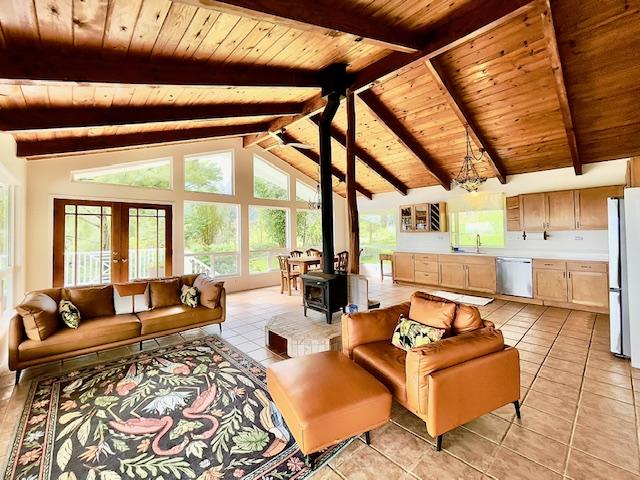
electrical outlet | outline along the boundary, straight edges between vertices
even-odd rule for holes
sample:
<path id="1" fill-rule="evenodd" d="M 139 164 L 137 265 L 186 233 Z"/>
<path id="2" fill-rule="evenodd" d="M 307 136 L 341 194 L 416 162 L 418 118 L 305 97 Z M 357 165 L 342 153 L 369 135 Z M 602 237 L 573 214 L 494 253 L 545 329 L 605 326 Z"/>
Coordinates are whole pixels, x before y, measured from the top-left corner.
<path id="1" fill-rule="evenodd" d="M 579 235 L 577 235 L 573 238 L 575 239 L 573 240 L 580 241 L 584 240 L 584 237 Z"/>

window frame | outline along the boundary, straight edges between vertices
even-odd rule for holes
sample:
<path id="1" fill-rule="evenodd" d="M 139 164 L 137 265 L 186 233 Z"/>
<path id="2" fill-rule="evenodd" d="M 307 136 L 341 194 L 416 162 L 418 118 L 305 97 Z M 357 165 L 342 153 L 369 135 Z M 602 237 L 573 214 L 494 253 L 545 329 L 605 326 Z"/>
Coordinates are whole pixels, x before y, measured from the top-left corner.
<path id="1" fill-rule="evenodd" d="M 217 195 L 222 195 L 228 197 L 232 197 L 236 195 L 236 173 L 235 169 L 236 165 L 235 158 L 235 149 L 223 149 L 225 150 L 211 151 L 193 154 L 188 154 L 183 156 L 183 191 L 186 193 Z M 213 192 L 197 190 L 187 190 L 186 186 L 187 178 L 187 164 L 188 160 L 200 157 L 205 157 L 211 155 L 223 154 L 225 153 L 230 153 L 231 155 L 230 169 L 231 173 L 231 192 L 227 193 Z"/>
<path id="2" fill-rule="evenodd" d="M 106 166 L 75 170 L 70 171 L 71 182 L 83 184 L 106 185 L 112 187 L 139 188 L 147 190 L 155 190 L 165 192 L 174 190 L 174 160 L 173 156 L 159 158 L 113 164 Z M 85 181 L 76 179 L 76 174 L 89 173 L 97 173 L 115 169 L 136 166 L 142 166 L 149 164 L 160 162 L 161 161 L 168 161 L 169 169 L 169 184 L 167 188 L 148 186 L 132 185 L 93 181 Z"/>
<path id="3" fill-rule="evenodd" d="M 501 228 L 501 235 L 502 241 L 500 245 L 489 245 L 485 244 L 481 245 L 485 248 L 505 248 L 506 242 L 506 236 L 507 232 L 506 227 L 506 217 L 504 209 L 489 209 L 485 210 L 479 210 L 473 211 L 473 210 L 448 213 L 450 246 L 454 247 L 465 248 L 472 247 L 476 247 L 475 241 L 469 244 L 460 242 L 460 220 L 459 215 L 462 213 L 487 212 L 492 212 L 501 213 L 502 217 Z M 484 244 L 482 237 L 482 233 L 480 233 L 481 240 Z"/>
<path id="4" fill-rule="evenodd" d="M 6 227 L 7 264 L 5 268 L 0 267 L 0 319 L 7 311 L 11 310 L 13 302 L 17 299 L 14 298 L 15 292 L 14 276 L 15 270 L 15 240 L 16 210 L 17 206 L 15 194 L 15 187 L 8 183 L 0 183 L 0 187 L 7 190 L 7 210 Z M 5 305 L 2 301 L 6 287 L 6 294 L 7 304 Z"/>
<path id="5" fill-rule="evenodd" d="M 291 238 L 291 208 L 287 206 L 273 205 L 261 205 L 249 204 L 247 210 L 248 253 L 247 258 L 249 269 L 249 275 L 261 275 L 268 274 L 279 271 L 279 268 L 271 268 L 271 260 L 274 255 L 288 254 L 290 250 Z M 251 245 L 251 208 L 262 209 L 281 210 L 286 212 L 285 241 L 285 247 L 279 248 L 252 250 Z M 268 258 L 267 262 L 268 270 L 261 272 L 251 272 L 251 253 L 262 253 L 266 254 Z"/>
<path id="6" fill-rule="evenodd" d="M 209 275 L 215 278 L 229 278 L 240 277 L 242 274 L 242 261 L 243 257 L 242 240 L 242 205 L 238 203 L 201 200 L 194 200 L 186 199 L 183 202 L 183 261 L 186 272 L 186 262 L 187 258 L 199 256 L 210 256 L 212 262 L 212 266 Z M 199 204 L 203 204 L 218 205 L 226 207 L 235 207 L 237 211 L 236 225 L 237 233 L 236 237 L 237 247 L 237 251 L 214 252 L 192 253 L 187 253 L 185 233 L 186 203 Z M 219 275 L 215 275 L 215 258 L 221 256 L 235 256 L 237 268 L 236 273 L 232 274 Z"/>
<path id="7" fill-rule="evenodd" d="M 253 154 L 252 159 L 252 198 L 256 200 L 267 201 L 286 202 L 290 202 L 292 197 L 291 193 L 291 175 L 280 168 L 276 166 L 271 162 L 263 157 L 257 154 Z M 256 195 L 256 172 L 255 165 L 256 159 L 261 161 L 276 171 L 280 173 L 285 176 L 287 180 L 286 185 L 286 189 L 287 193 L 286 198 L 278 199 L 280 198 L 262 197 Z"/>

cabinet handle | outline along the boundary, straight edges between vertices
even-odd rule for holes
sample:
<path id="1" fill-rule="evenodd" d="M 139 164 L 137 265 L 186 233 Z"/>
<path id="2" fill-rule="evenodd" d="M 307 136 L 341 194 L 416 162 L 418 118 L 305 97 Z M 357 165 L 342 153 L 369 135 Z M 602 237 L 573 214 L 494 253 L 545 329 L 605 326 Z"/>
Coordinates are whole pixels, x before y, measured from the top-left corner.
<path id="1" fill-rule="evenodd" d="M 566 272 L 563 272 L 563 278 L 566 278 Z"/>
<path id="2" fill-rule="evenodd" d="M 571 272 L 569 272 L 568 275 L 569 278 L 571 278 Z"/>

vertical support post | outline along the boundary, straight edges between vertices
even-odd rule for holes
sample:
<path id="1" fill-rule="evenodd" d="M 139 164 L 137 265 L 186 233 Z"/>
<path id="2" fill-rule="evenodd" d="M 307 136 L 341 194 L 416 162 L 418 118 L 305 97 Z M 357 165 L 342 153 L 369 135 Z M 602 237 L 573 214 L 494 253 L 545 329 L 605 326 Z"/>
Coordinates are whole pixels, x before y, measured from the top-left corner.
<path id="1" fill-rule="evenodd" d="M 349 91 L 346 98 L 347 118 L 346 159 L 346 188 L 348 229 L 349 235 L 349 244 L 348 248 L 349 252 L 348 272 L 352 274 L 359 274 L 359 256 L 360 251 L 359 236 L 359 220 L 356 193 L 356 125 L 355 96 L 353 92 Z"/>

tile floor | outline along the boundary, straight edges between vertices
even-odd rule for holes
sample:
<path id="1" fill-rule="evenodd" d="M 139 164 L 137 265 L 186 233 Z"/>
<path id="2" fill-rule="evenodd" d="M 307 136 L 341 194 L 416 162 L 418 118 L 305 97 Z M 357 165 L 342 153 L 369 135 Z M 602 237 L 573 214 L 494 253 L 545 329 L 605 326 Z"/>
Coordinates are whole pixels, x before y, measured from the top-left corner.
<path id="1" fill-rule="evenodd" d="M 372 433 L 372 444 L 370 448 L 359 438 L 317 473 L 316 480 L 361 479 L 562 479 L 640 479 L 638 444 L 638 419 L 640 415 L 640 370 L 631 369 L 628 361 L 615 358 L 608 351 L 608 317 L 604 315 L 500 301 L 495 301 L 481 309 L 484 318 L 491 320 L 503 331 L 506 342 L 519 348 L 521 360 L 522 421 L 515 419 L 513 407 L 509 405 L 446 434 L 442 453 L 435 452 L 432 439 L 427 435 L 424 423 L 401 407 L 395 405 L 391 422 Z M 276 287 L 228 295 L 228 314 L 222 336 L 229 342 L 266 365 L 278 361 L 278 357 L 264 347 L 264 325 L 271 316 L 301 309 L 300 295 L 280 295 Z M 21 411 L 31 378 L 43 373 L 56 372 L 137 352 L 137 345 L 94 354 L 26 371 L 19 387 L 13 388 L 13 375 L 0 375 L 0 466 L 4 466 L 14 427 Z M 373 278 L 370 282 L 370 297 L 380 299 L 383 306 L 406 300 L 415 287 L 393 286 L 388 278 L 383 284 Z M 143 343 L 143 348 L 147 349 L 219 332 L 217 325 Z"/>

